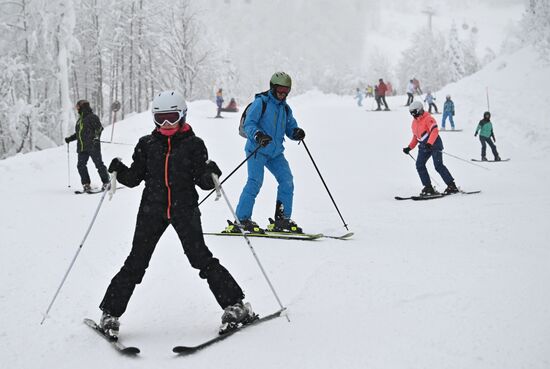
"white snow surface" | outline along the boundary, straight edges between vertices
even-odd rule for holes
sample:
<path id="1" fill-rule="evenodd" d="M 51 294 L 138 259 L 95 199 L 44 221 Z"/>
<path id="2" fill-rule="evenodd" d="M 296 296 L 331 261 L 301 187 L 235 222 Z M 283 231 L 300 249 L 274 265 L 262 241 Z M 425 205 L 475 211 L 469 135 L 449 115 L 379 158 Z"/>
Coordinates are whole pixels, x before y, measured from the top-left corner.
<path id="1" fill-rule="evenodd" d="M 1 212 L 0 283 L 0 368 L 214 368 L 452 368 L 550 368 L 550 258 L 548 217 L 550 208 L 549 132 L 548 128 L 550 69 L 539 64 L 535 52 L 528 48 L 512 55 L 501 57 L 476 74 L 437 92 L 439 108 L 448 92 L 456 103 L 456 122 L 462 133 L 441 133 L 447 153 L 464 158 L 467 163 L 446 155 L 443 160 L 464 190 L 482 190 L 481 194 L 418 202 L 393 200 L 395 195 L 414 195 L 422 188 L 412 160 L 400 151 L 412 138 L 405 96 L 388 97 L 391 112 L 371 112 L 357 106 L 351 96 L 325 95 L 314 91 L 288 100 L 307 135 L 306 142 L 355 238 L 346 241 L 324 239 L 313 242 L 252 239 L 252 244 L 286 307 L 290 323 L 283 317 L 249 329 L 192 356 L 176 358 L 170 349 L 176 345 L 193 345 L 215 336 L 222 313 L 205 283 L 189 265 L 172 227 L 161 238 L 142 284 L 138 285 L 121 322 L 121 342 L 140 347 L 142 352 L 136 360 L 122 356 L 82 323 L 84 317 L 100 318 L 98 306 L 108 284 L 129 253 L 142 186 L 118 191 L 111 202 L 106 200 L 47 321 L 40 325 L 43 314 L 80 244 L 101 197 L 97 195 L 73 195 L 73 189 L 80 189 L 74 143 L 68 156 L 65 146 L 17 156 L 0 161 Z M 303 146 L 287 140 L 286 153 L 295 177 L 294 219 L 307 231 L 338 235 L 346 232 Z M 244 140 L 237 135 L 239 114 L 226 113 L 226 119 L 207 119 L 215 114 L 215 105 L 207 101 L 190 102 L 188 119 L 197 135 L 204 139 L 212 157 L 227 175 L 244 157 Z M 261 316 L 279 309 L 244 239 L 206 237 L 206 243 L 242 286 L 247 299 Z M 471 165 L 470 158 L 480 157 L 480 142 L 472 134 L 486 107 L 486 86 L 489 90 L 498 150 L 508 163 L 483 163 L 484 169 Z M 153 129 L 150 113 L 143 112 L 115 124 L 114 141 L 134 144 Z M 201 206 L 204 231 L 220 231 L 231 215 L 225 203 L 211 198 Z M 276 183 L 268 173 L 255 208 L 254 218 L 263 225 L 274 211 Z M 105 164 L 118 155 L 129 165 L 134 146 L 102 145 Z M 234 207 L 246 178 L 244 167 L 224 187 Z M 442 182 L 429 161 L 428 168 L 442 191 Z M 100 182 L 92 162 L 89 171 L 96 185 Z M 69 155 L 71 188 L 66 187 Z M 111 127 L 105 128 L 104 140 L 110 137 Z"/>

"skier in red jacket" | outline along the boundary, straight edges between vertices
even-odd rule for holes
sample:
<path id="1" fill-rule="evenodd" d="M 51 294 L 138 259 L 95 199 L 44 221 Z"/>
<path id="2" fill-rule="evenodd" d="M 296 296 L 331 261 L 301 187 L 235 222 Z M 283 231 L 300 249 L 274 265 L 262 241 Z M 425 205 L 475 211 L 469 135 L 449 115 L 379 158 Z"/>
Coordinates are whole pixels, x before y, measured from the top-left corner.
<path id="1" fill-rule="evenodd" d="M 436 195 L 439 193 L 433 188 L 426 166 L 427 160 L 432 157 L 436 171 L 440 174 L 447 186 L 444 194 L 450 194 L 459 192 L 452 176 L 447 168 L 443 163 L 442 154 L 443 144 L 438 132 L 437 122 L 429 113 L 424 111 L 424 107 L 421 101 L 414 101 L 409 108 L 409 113 L 413 116 L 412 127 L 413 136 L 411 141 L 407 147 L 403 148 L 403 152 L 408 155 L 412 149 L 419 145 L 419 150 L 416 162 L 416 167 L 422 183 L 424 187 L 419 196 L 425 196 Z"/>

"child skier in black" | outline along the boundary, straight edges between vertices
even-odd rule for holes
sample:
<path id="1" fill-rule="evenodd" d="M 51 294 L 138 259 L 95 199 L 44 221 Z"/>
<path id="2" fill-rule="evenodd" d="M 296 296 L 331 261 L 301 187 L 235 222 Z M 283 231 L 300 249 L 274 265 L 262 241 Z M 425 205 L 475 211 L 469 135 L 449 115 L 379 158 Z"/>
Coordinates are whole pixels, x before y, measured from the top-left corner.
<path id="1" fill-rule="evenodd" d="M 172 90 L 157 94 L 153 102 L 153 109 L 154 120 L 157 127 L 151 134 L 140 138 L 133 155 L 133 162 L 129 168 L 117 158 L 113 159 L 109 167 L 109 172 L 117 172 L 117 181 L 129 187 L 135 187 L 145 180 L 145 185 L 137 218 L 137 222 L 131 251 L 120 271 L 113 278 L 100 305 L 103 312 L 99 325 L 109 336 L 117 337 L 119 329 L 119 318 L 125 311 L 136 284 L 140 284 L 157 243 L 168 226 L 172 224 L 180 239 L 185 253 L 192 267 L 199 270 L 199 276 L 206 280 L 219 305 L 223 310 L 221 333 L 240 324 L 245 324 L 257 318 L 249 303 L 243 303 L 244 293 L 231 275 L 212 254 L 204 243 L 195 185 L 205 190 L 214 189 L 212 173 L 221 175 L 221 171 L 214 161 L 208 161 L 208 153 L 203 141 L 194 134 L 191 128 L 185 121 L 187 106 L 182 96 Z"/>

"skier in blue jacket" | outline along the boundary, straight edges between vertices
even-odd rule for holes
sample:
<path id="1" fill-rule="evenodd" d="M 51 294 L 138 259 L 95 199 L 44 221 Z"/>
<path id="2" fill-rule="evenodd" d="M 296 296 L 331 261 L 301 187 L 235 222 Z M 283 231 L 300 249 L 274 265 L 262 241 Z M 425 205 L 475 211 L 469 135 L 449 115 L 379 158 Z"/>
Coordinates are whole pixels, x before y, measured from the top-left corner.
<path id="1" fill-rule="evenodd" d="M 305 132 L 298 125 L 286 100 L 292 85 L 291 77 L 283 72 L 276 72 L 270 79 L 270 91 L 266 94 L 258 94 L 248 110 L 244 123 L 244 130 L 247 136 L 245 151 L 248 157 L 258 146 L 262 146 L 257 153 L 247 161 L 248 171 L 248 178 L 237 205 L 236 214 L 240 223 L 245 231 L 260 233 L 265 232 L 251 219 L 255 200 L 263 184 L 264 174 L 264 166 L 272 173 L 278 183 L 275 218 L 268 226 L 268 230 L 298 233 L 302 233 L 302 229 L 291 219 L 294 187 L 291 169 L 284 155 L 284 148 L 283 143 L 285 136 L 295 141 L 302 141 L 305 137 Z M 230 225 L 226 231 L 232 232 L 239 231 L 236 227 Z"/>
<path id="2" fill-rule="evenodd" d="M 447 95 L 443 110 L 442 122 L 441 126 L 444 130 L 447 118 L 449 118 L 451 125 L 451 129 L 455 130 L 455 126 L 454 122 L 453 117 L 455 114 L 455 110 L 454 103 L 451 99 L 451 95 Z"/>

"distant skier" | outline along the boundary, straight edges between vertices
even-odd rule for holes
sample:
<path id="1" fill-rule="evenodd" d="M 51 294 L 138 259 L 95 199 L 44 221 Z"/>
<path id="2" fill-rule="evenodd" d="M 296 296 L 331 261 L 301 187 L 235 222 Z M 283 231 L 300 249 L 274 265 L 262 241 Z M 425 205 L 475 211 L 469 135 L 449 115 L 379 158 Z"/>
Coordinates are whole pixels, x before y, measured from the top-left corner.
<path id="1" fill-rule="evenodd" d="M 366 97 L 374 97 L 374 90 L 372 85 L 367 85 L 366 90 Z"/>
<path id="2" fill-rule="evenodd" d="M 107 169 L 102 159 L 100 138 L 103 128 L 99 118 L 91 109 L 90 104 L 87 100 L 80 100 L 76 103 L 76 107 L 79 117 L 75 126 L 75 134 L 64 138 L 66 143 L 77 140 L 77 146 L 78 160 L 77 167 L 81 180 L 83 191 L 88 193 L 92 191 L 90 178 L 87 167 L 87 163 L 90 157 L 97 169 L 97 170 L 103 184 L 102 189 L 106 189 L 109 185 L 110 179 Z"/>
<path id="3" fill-rule="evenodd" d="M 452 100 L 450 95 L 447 95 L 446 98 L 443 109 L 442 124 L 442 130 L 446 129 L 445 128 L 446 120 L 448 117 L 451 124 L 451 129 L 454 130 L 455 128 L 454 120 L 453 118 L 455 114 L 455 110 L 454 103 Z"/>
<path id="4" fill-rule="evenodd" d="M 229 103 L 226 107 L 221 109 L 222 112 L 238 112 L 238 109 L 237 104 L 235 98 L 231 98 Z"/>
<path id="5" fill-rule="evenodd" d="M 435 113 L 439 114 L 438 109 L 435 103 L 436 98 L 435 98 L 431 92 L 432 91 L 428 91 L 424 100 L 429 106 L 429 108 L 428 110 L 431 115 L 432 113 L 432 106 L 435 110 Z"/>
<path id="6" fill-rule="evenodd" d="M 387 86 L 384 82 L 382 78 L 379 79 L 379 84 L 375 87 L 375 91 L 377 91 L 378 98 L 376 102 L 377 102 L 378 107 L 377 107 L 376 111 L 380 111 L 381 109 L 381 103 L 383 103 L 385 107 L 384 111 L 388 111 L 390 110 L 386 101 L 385 97 L 387 90 Z"/>
<path id="7" fill-rule="evenodd" d="M 358 106 L 361 107 L 362 105 L 363 98 L 363 94 L 359 87 L 358 89 L 357 87 L 355 98 L 357 101 Z"/>
<path id="8" fill-rule="evenodd" d="M 291 219 L 292 211 L 294 190 L 293 177 L 289 164 L 284 155 L 284 148 L 283 144 L 285 136 L 294 141 L 301 141 L 306 137 L 303 129 L 299 128 L 286 99 L 291 90 L 292 84 L 291 77 L 283 72 L 277 72 L 270 78 L 270 89 L 267 95 L 258 94 L 250 106 L 244 122 L 244 130 L 248 138 L 245 145 L 245 151 L 248 157 L 260 145 L 259 151 L 247 161 L 248 171 L 248 179 L 242 191 L 236 210 L 237 217 L 242 226 L 244 231 L 256 233 L 265 233 L 252 218 L 253 208 L 264 179 L 264 168 L 268 169 L 278 182 L 274 223 L 270 223 L 267 230 L 297 233 L 302 233 L 302 229 Z M 240 232 L 238 228 L 229 225 L 225 232 Z"/>
<path id="9" fill-rule="evenodd" d="M 493 128 L 490 120 L 491 116 L 490 112 L 485 112 L 482 121 L 481 119 L 475 131 L 474 138 L 479 132 L 479 137 L 481 144 L 481 161 L 487 161 L 486 154 L 486 145 L 488 144 L 490 147 L 494 156 L 494 161 L 502 161 L 497 151 L 496 145 L 492 142 L 496 142 Z"/>
<path id="10" fill-rule="evenodd" d="M 412 78 L 407 85 L 407 89 L 406 91 L 407 95 L 407 99 L 406 106 L 409 106 L 414 100 L 414 96 L 415 88 Z"/>
<path id="11" fill-rule="evenodd" d="M 421 89 L 419 80 L 414 77 L 413 78 L 414 91 L 419 95 L 422 95 L 422 89 Z"/>
<path id="12" fill-rule="evenodd" d="M 186 256 L 192 267 L 199 270 L 199 276 L 206 280 L 215 298 L 223 310 L 221 331 L 242 323 L 247 323 L 257 318 L 249 303 L 243 303 L 244 293 L 231 275 L 210 252 L 204 242 L 195 186 L 208 190 L 215 188 L 212 173 L 221 175 L 221 171 L 214 161 L 208 161 L 208 154 L 204 142 L 195 135 L 190 125 L 185 122 L 187 107 L 185 100 L 178 92 L 166 91 L 158 94 L 154 99 L 152 105 L 153 119 L 157 128 L 150 134 L 141 138 L 134 151 L 132 164 L 129 168 L 117 158 L 113 159 L 109 167 L 110 172 L 117 171 L 117 181 L 129 187 L 135 187 L 145 180 L 145 184 L 138 213 L 131 251 L 120 270 L 113 278 L 100 305 L 102 312 L 100 326 L 108 335 L 117 337 L 119 330 L 119 317 L 125 312 L 136 285 L 141 283 L 156 245 L 168 226 L 172 225 L 177 233 Z M 196 292 L 189 291 L 189 296 Z"/>
<path id="13" fill-rule="evenodd" d="M 419 196 L 427 196 L 439 194 L 432 186 L 430 177 L 426 168 L 426 163 L 429 158 L 432 157 L 435 169 L 441 176 L 447 186 L 443 194 L 451 194 L 459 192 L 459 191 L 450 172 L 443 163 L 442 153 L 443 145 L 441 138 L 438 133 L 437 122 L 429 113 L 424 111 L 424 107 L 421 101 L 414 101 L 409 107 L 409 113 L 413 116 L 412 127 L 413 136 L 411 141 L 407 147 L 403 148 L 403 152 L 408 155 L 412 149 L 414 149 L 418 143 L 419 149 L 416 161 L 416 168 L 424 187 Z"/>
<path id="14" fill-rule="evenodd" d="M 223 90 L 220 88 L 216 94 L 216 98 L 217 112 L 216 118 L 222 118 L 221 113 L 222 109 L 222 105 L 224 101 L 223 96 Z"/>

